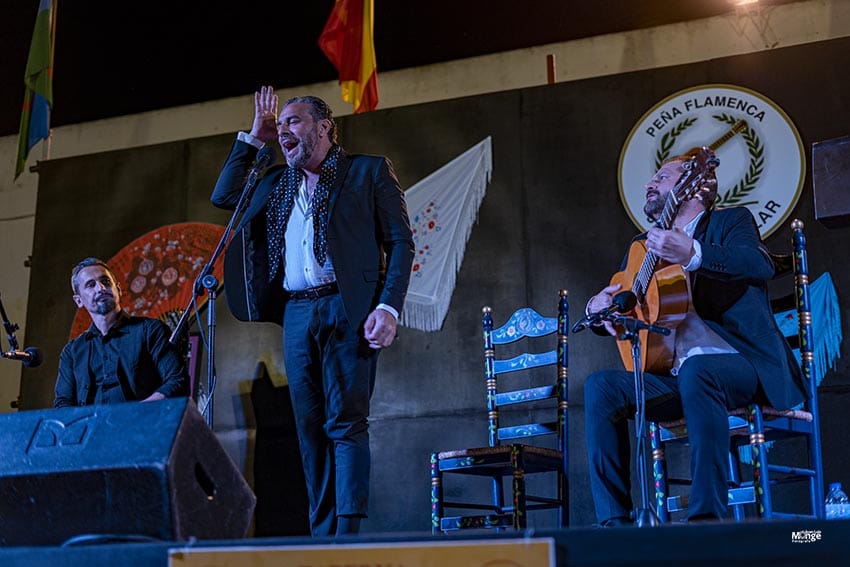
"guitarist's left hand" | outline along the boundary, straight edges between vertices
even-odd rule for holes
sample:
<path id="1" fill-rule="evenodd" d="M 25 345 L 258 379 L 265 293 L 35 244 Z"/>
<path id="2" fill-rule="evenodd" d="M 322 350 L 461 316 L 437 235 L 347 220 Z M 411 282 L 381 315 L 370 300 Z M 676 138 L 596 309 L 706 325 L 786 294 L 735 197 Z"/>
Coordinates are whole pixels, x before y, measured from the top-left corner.
<path id="1" fill-rule="evenodd" d="M 651 227 L 648 232 L 646 242 L 647 248 L 657 256 L 673 264 L 688 265 L 695 252 L 692 238 L 678 227 L 674 227 L 670 230 L 664 230 L 657 227 Z"/>

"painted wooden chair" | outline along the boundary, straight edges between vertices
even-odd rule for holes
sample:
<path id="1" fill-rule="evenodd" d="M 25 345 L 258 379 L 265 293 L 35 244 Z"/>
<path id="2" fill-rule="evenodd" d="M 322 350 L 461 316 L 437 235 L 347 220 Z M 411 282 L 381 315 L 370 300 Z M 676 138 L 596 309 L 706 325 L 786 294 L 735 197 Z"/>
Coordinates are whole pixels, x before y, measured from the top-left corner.
<path id="1" fill-rule="evenodd" d="M 431 513 L 433 533 L 470 528 L 527 528 L 527 512 L 544 509 L 557 509 L 559 527 L 566 527 L 569 522 L 569 503 L 567 435 L 568 347 L 568 308 L 567 291 L 560 290 L 557 317 L 544 317 L 530 307 L 517 310 L 504 325 L 494 329 L 491 307 L 483 307 L 484 378 L 486 389 L 486 412 L 488 431 L 488 446 L 431 453 Z M 444 480 L 450 474 L 487 478 L 492 484 L 492 494 L 488 501 L 444 501 Z M 540 353 L 523 353 L 508 359 L 496 358 L 496 347 L 526 339 L 522 346 L 542 343 L 541 338 L 554 336 L 553 349 Z M 555 478 L 554 489 L 544 495 L 527 494 L 526 476 L 548 473 Z M 509 414 L 544 418 L 531 423 L 507 425 Z M 524 386 L 538 379 L 544 384 L 518 389 L 507 388 L 508 383 L 516 385 L 519 379 L 514 373 L 525 375 Z M 531 443 L 541 436 L 555 437 L 554 447 Z M 446 516 L 445 511 L 451 507 L 473 515 Z M 511 478 L 509 498 L 505 498 L 504 477 Z M 529 404 L 533 409 L 526 412 L 518 411 L 518 404 Z M 541 367 L 551 367 L 552 372 L 535 370 Z"/>
<path id="2" fill-rule="evenodd" d="M 728 502 L 736 520 L 744 520 L 749 504 L 759 518 L 824 518 L 824 487 L 817 389 L 822 375 L 837 356 L 840 341 L 840 314 L 837 309 L 837 299 L 817 302 L 814 309 L 811 299 L 804 227 L 801 221 L 795 220 L 791 223 L 793 256 L 773 256 L 778 276 L 794 270 L 794 293 L 772 301 L 772 308 L 779 327 L 799 355 L 804 381 L 809 397 L 800 408 L 781 410 L 756 404 L 730 411 L 729 422 L 731 436 L 729 460 L 729 483 Z M 688 485 L 689 479 L 668 477 L 666 451 L 671 443 L 687 444 L 687 422 L 680 420 L 675 422 L 650 424 L 650 441 L 652 452 L 656 510 L 661 522 L 669 521 L 672 513 L 687 510 L 687 494 L 671 496 L 668 488 L 673 485 Z M 807 510 L 795 512 L 779 511 L 774 508 L 774 491 L 777 487 L 801 482 L 808 483 Z M 800 451 L 770 451 L 772 445 L 784 439 L 805 438 L 805 455 L 799 455 Z M 813 319 L 828 319 L 833 336 L 831 341 L 818 340 L 814 335 Z M 827 294 L 832 296 L 835 292 L 828 274 L 824 274 L 816 283 L 828 286 Z M 751 468 L 750 480 L 741 480 L 741 470 Z M 797 457 L 793 463 L 777 462 L 780 457 Z M 830 353 L 814 352 L 815 346 Z M 779 457 L 768 459 L 769 453 L 775 453 Z"/>

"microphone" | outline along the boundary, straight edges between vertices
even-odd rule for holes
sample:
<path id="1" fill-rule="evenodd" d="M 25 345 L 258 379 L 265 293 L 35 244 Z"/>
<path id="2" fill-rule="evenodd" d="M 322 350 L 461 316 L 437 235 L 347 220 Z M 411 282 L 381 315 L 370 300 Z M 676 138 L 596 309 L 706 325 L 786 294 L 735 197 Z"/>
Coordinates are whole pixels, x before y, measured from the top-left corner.
<path id="1" fill-rule="evenodd" d="M 23 350 L 25 351 L 14 350 L 6 352 L 0 352 L 0 357 L 9 359 L 22 361 L 23 365 L 27 367 L 37 367 L 42 363 L 43 359 L 42 351 L 37 347 L 29 347 Z"/>
<path id="2" fill-rule="evenodd" d="M 626 290 L 618 293 L 612 299 L 612 304 L 601 310 L 587 315 L 580 320 L 572 327 L 571 332 L 576 333 L 607 319 L 612 313 L 622 313 L 631 311 L 636 305 L 637 301 L 636 295 L 631 291 Z"/>
<path id="3" fill-rule="evenodd" d="M 270 145 L 266 145 L 259 150 L 254 164 L 249 174 L 249 175 L 258 176 L 276 161 L 276 157 L 274 149 Z"/>
<path id="4" fill-rule="evenodd" d="M 276 160 L 275 151 L 270 145 L 266 145 L 259 150 L 254 164 L 248 174 L 245 183 L 245 188 L 249 195 L 251 194 L 259 176 Z"/>

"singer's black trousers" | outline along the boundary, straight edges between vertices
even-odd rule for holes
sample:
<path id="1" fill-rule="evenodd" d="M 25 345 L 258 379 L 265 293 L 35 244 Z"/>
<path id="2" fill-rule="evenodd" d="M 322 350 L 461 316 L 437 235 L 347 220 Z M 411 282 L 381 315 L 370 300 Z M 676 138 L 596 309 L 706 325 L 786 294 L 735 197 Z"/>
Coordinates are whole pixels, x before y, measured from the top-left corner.
<path id="1" fill-rule="evenodd" d="M 284 318 L 284 349 L 285 363 L 306 480 L 310 511 L 311 533 L 315 536 L 343 535 L 357 530 L 357 524 L 343 517 L 365 517 L 367 513 L 370 473 L 370 453 L 368 427 L 369 402 L 374 386 L 379 351 L 370 349 L 356 328 L 350 326 L 339 293 L 319 298 L 288 301 Z"/>
<path id="2" fill-rule="evenodd" d="M 667 421 L 686 417 L 690 439 L 690 471 L 693 482 L 689 503 L 689 517 L 725 517 L 727 513 L 727 466 L 730 443 L 727 410 L 746 405 L 756 398 L 758 390 L 758 378 L 752 365 L 740 354 L 693 355 L 682 364 L 677 377 L 644 374 L 646 409 L 646 418 L 650 421 Z M 636 405 L 634 376 L 631 372 L 620 370 L 605 370 L 590 375 L 585 383 L 585 405 L 586 437 L 591 489 L 598 521 L 602 524 L 614 518 L 627 518 L 632 508 L 630 474 L 630 439 L 627 419 L 634 418 Z"/>

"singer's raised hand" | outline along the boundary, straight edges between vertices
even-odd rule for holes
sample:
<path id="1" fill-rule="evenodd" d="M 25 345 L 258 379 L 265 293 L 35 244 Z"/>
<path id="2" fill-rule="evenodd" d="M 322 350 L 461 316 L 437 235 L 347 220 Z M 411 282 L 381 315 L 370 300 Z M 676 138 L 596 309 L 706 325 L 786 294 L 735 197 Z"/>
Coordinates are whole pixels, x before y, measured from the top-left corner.
<path id="1" fill-rule="evenodd" d="M 278 97 L 274 92 L 273 86 L 262 86 L 259 92 L 255 92 L 254 98 L 255 110 L 254 122 L 250 134 L 256 138 L 267 144 L 275 141 L 277 136 Z"/>

